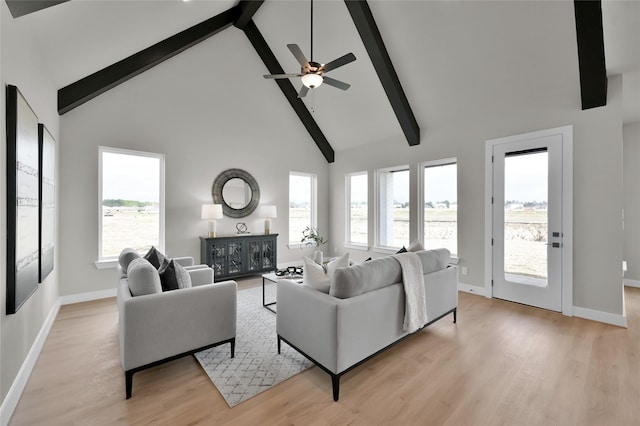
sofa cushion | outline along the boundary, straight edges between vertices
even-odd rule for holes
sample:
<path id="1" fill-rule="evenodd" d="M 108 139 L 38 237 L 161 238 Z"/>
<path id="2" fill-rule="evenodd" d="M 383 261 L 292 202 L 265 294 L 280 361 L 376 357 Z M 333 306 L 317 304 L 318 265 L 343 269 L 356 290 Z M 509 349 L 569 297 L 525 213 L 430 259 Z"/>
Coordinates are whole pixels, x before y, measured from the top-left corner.
<path id="1" fill-rule="evenodd" d="M 158 270 L 161 268 L 166 258 L 162 253 L 153 246 L 150 249 L 144 257 L 146 259 Z"/>
<path id="2" fill-rule="evenodd" d="M 401 281 L 401 270 L 399 262 L 391 257 L 383 257 L 350 267 L 336 270 L 330 285 L 330 295 L 339 298 L 348 298 L 384 287 Z"/>
<path id="3" fill-rule="evenodd" d="M 325 293 L 329 293 L 331 280 L 338 268 L 345 268 L 349 266 L 349 254 L 348 252 L 343 255 L 328 262 L 326 266 L 317 264 L 316 262 L 304 256 L 304 262 L 303 285 Z"/>
<path id="4" fill-rule="evenodd" d="M 390 256 L 369 261 L 347 268 L 338 269 L 334 275 L 330 285 L 329 295 L 342 299 L 348 298 L 379 289 L 402 281 L 402 271 L 399 262 Z M 446 249 L 416 251 L 422 263 L 423 275 L 446 268 L 450 258 L 450 252 Z"/>
<path id="5" fill-rule="evenodd" d="M 127 274 L 127 269 L 131 262 L 135 259 L 140 258 L 140 255 L 132 248 L 126 248 L 121 251 L 118 260 L 119 264 L 122 269 L 123 273 Z"/>
<path id="6" fill-rule="evenodd" d="M 186 288 L 190 288 L 192 284 L 190 275 L 186 269 L 178 263 L 173 260 L 171 260 L 157 272 L 159 273 L 161 283 L 162 291 L 168 291 Z"/>
<path id="7" fill-rule="evenodd" d="M 159 274 L 155 267 L 150 262 L 143 258 L 138 258 L 133 260 L 132 260 L 128 266 L 128 279 L 129 289 L 133 297 L 136 296 L 158 293 L 162 293 L 162 289 Z"/>
<path id="8" fill-rule="evenodd" d="M 436 249 L 421 251 L 416 253 L 420 258 L 422 262 L 423 268 L 423 273 L 426 274 L 444 269 L 447 267 L 450 261 L 450 251 L 445 248 Z"/>

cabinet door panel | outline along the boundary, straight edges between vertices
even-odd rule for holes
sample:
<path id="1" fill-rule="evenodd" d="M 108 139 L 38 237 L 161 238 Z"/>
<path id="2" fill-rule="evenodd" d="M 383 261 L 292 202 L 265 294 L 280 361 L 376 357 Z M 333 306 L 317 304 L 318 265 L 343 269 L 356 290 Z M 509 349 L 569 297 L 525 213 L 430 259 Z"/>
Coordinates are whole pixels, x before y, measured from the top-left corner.
<path id="1" fill-rule="evenodd" d="M 242 242 L 228 242 L 228 274 L 237 274 L 243 272 L 242 266 L 243 262 L 242 255 Z"/>
<path id="2" fill-rule="evenodd" d="M 262 269 L 261 260 L 262 256 L 261 251 L 261 246 L 260 241 L 248 241 L 248 271 L 259 271 Z"/>
<path id="3" fill-rule="evenodd" d="M 274 249 L 274 240 L 264 240 L 262 243 L 262 269 L 271 269 L 275 268 Z"/>

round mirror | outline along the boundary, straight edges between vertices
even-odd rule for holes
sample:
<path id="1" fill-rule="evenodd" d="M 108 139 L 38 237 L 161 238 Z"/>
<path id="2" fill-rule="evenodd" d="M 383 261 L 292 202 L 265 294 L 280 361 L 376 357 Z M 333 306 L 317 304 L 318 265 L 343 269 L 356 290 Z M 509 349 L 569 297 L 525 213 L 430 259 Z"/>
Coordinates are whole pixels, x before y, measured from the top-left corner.
<path id="1" fill-rule="evenodd" d="M 235 218 L 239 218 L 247 216 L 255 210 L 259 202 L 260 194 L 259 188 L 257 182 L 250 174 L 243 170 L 239 169 L 228 169 L 217 176 L 213 183 L 212 192 L 214 203 L 222 205 L 223 213 L 227 216 Z"/>
<path id="2" fill-rule="evenodd" d="M 222 190 L 222 195 L 225 202 L 233 209 L 237 210 L 245 208 L 251 200 L 252 194 L 250 186 L 243 180 L 239 178 L 232 178 L 225 183 Z"/>

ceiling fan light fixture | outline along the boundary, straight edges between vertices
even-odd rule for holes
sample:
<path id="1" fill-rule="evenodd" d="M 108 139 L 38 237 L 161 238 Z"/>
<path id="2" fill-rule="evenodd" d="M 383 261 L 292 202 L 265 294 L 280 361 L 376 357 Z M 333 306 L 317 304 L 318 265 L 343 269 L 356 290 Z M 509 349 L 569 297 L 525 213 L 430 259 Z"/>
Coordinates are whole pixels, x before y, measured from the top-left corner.
<path id="1" fill-rule="evenodd" d="M 311 74 L 306 74 L 301 77 L 302 82 L 305 87 L 312 89 L 319 87 L 322 84 L 323 80 L 322 76 L 318 74 L 314 74 L 310 73 Z"/>

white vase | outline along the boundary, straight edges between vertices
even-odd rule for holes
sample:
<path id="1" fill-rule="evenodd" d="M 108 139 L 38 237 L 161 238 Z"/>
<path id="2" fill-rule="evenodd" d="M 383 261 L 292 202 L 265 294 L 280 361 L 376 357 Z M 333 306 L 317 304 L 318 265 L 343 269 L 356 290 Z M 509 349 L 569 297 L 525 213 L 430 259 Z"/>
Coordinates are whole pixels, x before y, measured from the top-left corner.
<path id="1" fill-rule="evenodd" d="M 319 250 L 316 250 L 314 253 L 314 260 L 316 264 L 322 265 L 323 263 L 323 252 Z"/>

